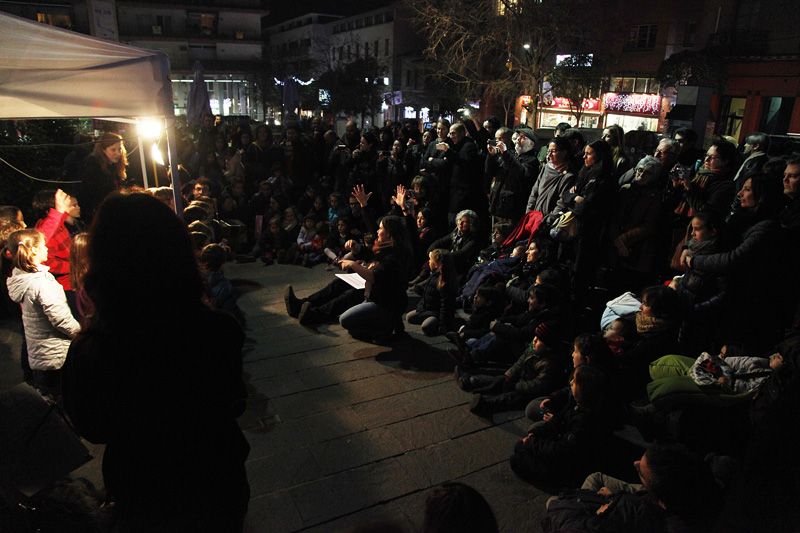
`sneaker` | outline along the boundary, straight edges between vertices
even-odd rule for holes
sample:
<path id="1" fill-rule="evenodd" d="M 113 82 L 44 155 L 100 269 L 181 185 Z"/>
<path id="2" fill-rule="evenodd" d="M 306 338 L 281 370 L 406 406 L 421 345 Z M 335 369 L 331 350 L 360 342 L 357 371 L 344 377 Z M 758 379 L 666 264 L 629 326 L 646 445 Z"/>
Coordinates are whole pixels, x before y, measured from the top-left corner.
<path id="1" fill-rule="evenodd" d="M 284 300 L 286 307 L 287 314 L 291 317 L 298 318 L 300 311 L 301 307 L 303 303 L 300 299 L 298 299 L 294 293 L 291 285 L 288 285 L 284 292 Z"/>

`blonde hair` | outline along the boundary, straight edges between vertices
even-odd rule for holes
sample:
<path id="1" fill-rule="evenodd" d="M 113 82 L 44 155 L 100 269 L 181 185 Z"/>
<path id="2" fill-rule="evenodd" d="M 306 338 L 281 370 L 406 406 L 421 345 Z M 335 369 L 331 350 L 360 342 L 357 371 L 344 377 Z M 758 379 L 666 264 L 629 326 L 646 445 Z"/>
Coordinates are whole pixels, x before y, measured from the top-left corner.
<path id="1" fill-rule="evenodd" d="M 36 248 L 44 243 L 45 239 L 44 235 L 36 229 L 23 229 L 11 233 L 8 238 L 7 247 L 12 255 L 12 262 L 13 266 L 25 272 L 29 272 L 33 273 L 38 271 L 38 265 L 36 261 Z"/>
<path id="2" fill-rule="evenodd" d="M 83 279 L 88 269 L 88 252 L 89 234 L 85 231 L 74 236 L 72 242 L 70 252 L 70 282 L 73 289 L 77 291 L 83 286 Z"/>

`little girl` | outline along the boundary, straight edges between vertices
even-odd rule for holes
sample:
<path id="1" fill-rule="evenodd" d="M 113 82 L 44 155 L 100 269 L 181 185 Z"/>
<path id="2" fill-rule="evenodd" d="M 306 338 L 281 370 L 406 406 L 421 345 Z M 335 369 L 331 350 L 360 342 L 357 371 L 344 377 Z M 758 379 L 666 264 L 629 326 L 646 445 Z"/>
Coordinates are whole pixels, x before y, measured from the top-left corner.
<path id="1" fill-rule="evenodd" d="M 63 288 L 43 264 L 49 257 L 43 233 L 33 229 L 23 229 L 10 234 L 8 242 L 14 268 L 7 284 L 10 298 L 21 305 L 29 361 L 35 385 L 44 396 L 60 402 L 60 370 L 64 363 L 71 340 L 80 332 L 80 326 L 70 311 Z"/>
<path id="2" fill-rule="evenodd" d="M 422 283 L 422 297 L 415 310 L 409 311 L 405 318 L 409 324 L 421 325 L 422 332 L 429 337 L 443 334 L 453 329 L 455 314 L 456 276 L 452 259 L 449 251 L 442 249 L 434 249 L 429 254 L 429 266 L 431 273 L 427 280 Z"/>

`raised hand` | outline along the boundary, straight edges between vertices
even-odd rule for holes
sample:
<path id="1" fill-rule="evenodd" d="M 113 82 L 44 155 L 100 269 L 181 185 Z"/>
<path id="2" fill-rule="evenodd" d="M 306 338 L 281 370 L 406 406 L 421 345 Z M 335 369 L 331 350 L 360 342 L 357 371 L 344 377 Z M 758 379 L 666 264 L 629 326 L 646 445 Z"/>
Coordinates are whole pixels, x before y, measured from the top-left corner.
<path id="1" fill-rule="evenodd" d="M 359 205 L 363 208 L 365 208 L 369 199 L 372 195 L 372 192 L 367 193 L 363 184 L 359 184 L 354 187 L 352 193 L 352 197 L 358 201 Z"/>

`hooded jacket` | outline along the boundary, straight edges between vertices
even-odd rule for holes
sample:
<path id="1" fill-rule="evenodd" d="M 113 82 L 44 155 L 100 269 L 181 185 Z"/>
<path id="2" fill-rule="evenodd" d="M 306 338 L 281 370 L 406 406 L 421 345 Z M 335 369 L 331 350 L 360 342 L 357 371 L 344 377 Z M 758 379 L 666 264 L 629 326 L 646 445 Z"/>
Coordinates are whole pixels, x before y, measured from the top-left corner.
<path id="1" fill-rule="evenodd" d="M 30 365 L 33 370 L 56 370 L 62 367 L 72 338 L 80 331 L 80 325 L 73 316 L 68 306 L 63 288 L 47 270 L 47 267 L 40 267 L 41 271 L 32 273 L 15 268 L 7 282 L 10 299 L 21 305 L 24 329 Z"/>

